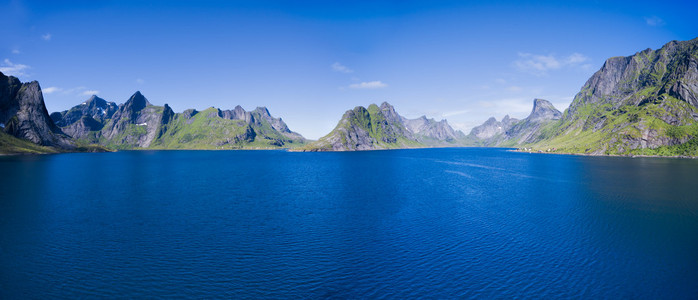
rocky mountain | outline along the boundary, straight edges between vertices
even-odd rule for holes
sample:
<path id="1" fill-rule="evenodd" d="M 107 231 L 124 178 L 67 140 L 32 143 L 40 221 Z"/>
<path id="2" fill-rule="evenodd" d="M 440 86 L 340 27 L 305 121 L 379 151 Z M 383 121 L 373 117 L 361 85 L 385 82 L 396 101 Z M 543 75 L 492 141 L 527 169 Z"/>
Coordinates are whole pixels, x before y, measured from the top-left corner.
<path id="1" fill-rule="evenodd" d="M 45 106 L 42 92 L 38 82 L 34 81 L 27 83 L 22 83 L 15 77 L 6 75 L 0 72 L 0 130 L 5 133 L 16 138 L 29 141 L 37 145 L 55 148 L 61 150 L 71 150 L 77 148 L 74 142 L 58 128 L 50 117 Z M 15 144 L 16 140 L 9 138 L 4 138 L 6 143 Z"/>
<path id="2" fill-rule="evenodd" d="M 514 118 L 510 118 L 507 114 L 501 121 L 497 121 L 495 117 L 491 117 L 485 122 L 481 125 L 474 127 L 471 131 L 471 136 L 474 136 L 474 138 L 482 140 L 489 140 L 495 137 L 504 135 L 513 125 L 520 120 Z"/>
<path id="3" fill-rule="evenodd" d="M 549 101 L 542 99 L 534 99 L 533 108 L 528 117 L 522 120 L 512 119 L 507 115 L 500 123 L 493 117 L 489 119 L 481 125 L 473 128 L 469 136 L 478 141 L 477 145 L 486 146 L 513 146 L 537 142 L 545 137 L 540 135 L 543 129 L 556 123 L 561 118 L 562 113 L 553 106 Z"/>
<path id="4" fill-rule="evenodd" d="M 106 120 L 111 119 L 114 114 L 119 108 L 114 102 L 109 102 L 95 95 L 91 97 L 86 101 L 81 104 L 63 112 L 55 112 L 50 115 L 55 124 L 62 128 L 63 132 L 76 139 L 83 139 L 88 138 L 88 134 L 93 131 L 98 131 L 102 129 Z"/>
<path id="5" fill-rule="evenodd" d="M 637 155 L 669 155 L 698 156 L 698 38 L 688 41 L 672 41 L 657 50 L 647 49 L 630 56 L 609 58 L 604 64 L 584 85 L 563 115 L 547 101 L 536 99 L 530 116 L 508 127 L 492 119 L 473 129 L 469 136 L 477 140 L 478 145 L 493 146 L 525 146 L 540 150 L 569 153 Z"/>
<path id="6" fill-rule="evenodd" d="M 553 106 L 549 101 L 542 99 L 534 99 L 534 102 L 532 111 L 527 118 L 515 123 L 507 130 L 505 140 L 501 144 L 516 145 L 529 144 L 540 140 L 544 138 L 543 134 L 543 130 L 549 126 L 556 124 L 555 121 L 560 120 L 562 113 Z"/>
<path id="7" fill-rule="evenodd" d="M 300 135 L 291 131 L 281 119 L 272 117 L 267 108 L 261 107 L 249 112 L 238 106 L 231 110 L 221 110 L 213 107 L 200 112 L 192 108 L 176 114 L 167 104 L 163 106 L 152 105 L 140 92 L 135 92 L 124 104 L 118 105 L 93 96 L 85 102 L 66 111 L 52 114 L 52 116 L 65 132 L 82 142 L 89 143 L 96 143 L 117 149 L 147 148 L 156 149 L 222 149 L 294 147 L 305 143 L 305 139 Z"/>
<path id="8" fill-rule="evenodd" d="M 372 104 L 367 108 L 359 106 L 345 113 L 334 130 L 317 141 L 301 148 L 305 151 L 346 151 L 425 147 L 448 146 L 459 146 L 465 143 L 465 136 L 462 132 L 453 130 L 445 120 L 438 122 L 432 119 L 428 119 L 424 116 L 416 119 L 408 119 L 399 115 L 391 104 L 385 102 L 380 105 Z"/>
<path id="9" fill-rule="evenodd" d="M 609 58 L 604 64 L 584 85 L 562 117 L 558 125 L 547 128 L 539 133 L 546 138 L 534 143 L 537 148 L 553 148 L 562 152 L 601 154 L 650 154 L 673 155 L 698 155 L 698 122 L 698 38 L 688 41 L 672 41 L 657 50 L 647 49 L 630 56 Z"/>

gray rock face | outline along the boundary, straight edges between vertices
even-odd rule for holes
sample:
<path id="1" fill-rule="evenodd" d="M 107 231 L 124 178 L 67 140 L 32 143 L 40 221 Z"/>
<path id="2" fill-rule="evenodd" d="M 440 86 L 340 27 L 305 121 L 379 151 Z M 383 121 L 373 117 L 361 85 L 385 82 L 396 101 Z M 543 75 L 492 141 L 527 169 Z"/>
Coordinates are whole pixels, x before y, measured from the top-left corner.
<path id="1" fill-rule="evenodd" d="M 553 106 L 549 101 L 541 99 L 534 99 L 533 109 L 530 115 L 525 119 L 529 122 L 542 122 L 552 120 L 558 120 L 562 117 L 562 113 Z"/>
<path id="2" fill-rule="evenodd" d="M 582 108 L 590 105 L 607 104 L 615 109 L 627 105 L 637 106 L 650 102 L 662 102 L 662 94 L 667 94 L 691 105 L 694 114 L 698 107 L 698 38 L 688 41 L 671 41 L 658 50 L 647 49 L 628 57 L 614 57 L 607 60 L 601 69 L 590 78 L 575 97 L 565 118 L 565 122 L 580 121 L 574 127 L 584 126 L 584 128 L 601 128 L 604 120 L 587 120 L 587 115 L 577 113 Z M 679 119 L 689 115 L 678 116 Z"/>
<path id="3" fill-rule="evenodd" d="M 515 141 L 517 145 L 532 143 L 543 139 L 540 132 L 542 128 L 551 122 L 561 119 L 562 113 L 553 106 L 549 101 L 541 99 L 534 99 L 534 104 L 531 114 L 525 119 L 514 124 L 506 133 L 506 140 Z"/>
<path id="4" fill-rule="evenodd" d="M 366 150 L 379 149 L 378 140 L 371 135 L 372 130 L 370 113 L 363 107 L 356 107 L 355 109 L 347 111 L 343 116 L 334 133 L 329 135 L 327 141 L 330 145 L 332 151 L 345 151 Z"/>
<path id="5" fill-rule="evenodd" d="M 553 106 L 549 101 L 541 99 L 534 99 L 533 108 L 529 116 L 523 120 L 511 119 L 508 115 L 499 123 L 495 118 L 491 118 L 481 125 L 473 128 L 469 136 L 479 139 L 480 144 L 486 146 L 518 145 L 535 142 L 543 138 L 540 131 L 543 127 L 553 122 L 561 119 L 562 113 Z"/>
<path id="6" fill-rule="evenodd" d="M 501 122 L 497 121 L 494 117 L 489 118 L 486 122 L 481 125 L 474 127 L 471 131 L 471 135 L 474 135 L 478 139 L 484 140 L 493 138 L 493 137 L 505 134 L 515 123 L 519 122 L 519 119 L 510 118 L 509 115 L 506 115 Z"/>
<path id="7" fill-rule="evenodd" d="M 93 94 L 87 101 L 68 110 L 60 112 L 51 113 L 51 117 L 57 126 L 61 127 L 64 132 L 70 136 L 77 139 L 87 138 L 91 131 L 97 131 L 101 130 L 106 120 L 111 119 L 116 111 L 118 110 L 118 106 L 113 102 L 109 102 Z"/>
<path id="8" fill-rule="evenodd" d="M 23 84 L 17 78 L 0 73 L 0 122 L 5 128 L 1 128 L 4 132 L 19 138 L 28 140 L 36 144 L 64 149 L 74 149 L 75 145 L 72 140 L 59 129 L 50 117 L 46 109 L 42 93 L 39 84 L 35 81 Z"/>
<path id="9" fill-rule="evenodd" d="M 453 130 L 445 120 L 438 122 L 432 119 L 428 119 L 424 116 L 416 119 L 408 119 L 399 115 L 391 104 L 385 102 L 378 106 L 373 104 L 366 108 L 360 106 L 345 112 L 335 129 L 327 135 L 316 142 L 307 146 L 305 151 L 347 151 L 401 148 L 407 148 L 437 146 L 460 146 L 466 137 L 462 132 Z"/>
<path id="10" fill-rule="evenodd" d="M 148 147 L 161 133 L 160 128 L 162 124 L 165 111 L 170 107 L 162 108 L 151 105 L 144 96 L 138 91 L 128 99 L 128 101 L 119 107 L 102 131 L 102 135 L 112 144 L 125 145 L 136 147 Z"/>
<path id="11" fill-rule="evenodd" d="M 255 121 L 254 120 L 251 113 L 246 111 L 240 106 L 238 105 L 232 110 L 225 110 L 223 111 L 219 110 L 219 116 L 222 118 L 232 120 L 242 120 L 246 122 L 244 123 L 250 124 Z"/>

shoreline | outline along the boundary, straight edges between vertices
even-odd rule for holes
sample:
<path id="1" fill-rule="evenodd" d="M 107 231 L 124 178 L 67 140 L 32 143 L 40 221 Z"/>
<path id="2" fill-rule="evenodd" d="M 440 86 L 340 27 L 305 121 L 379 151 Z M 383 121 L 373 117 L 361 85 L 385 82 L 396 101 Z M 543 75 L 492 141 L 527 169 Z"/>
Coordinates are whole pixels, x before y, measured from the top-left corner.
<path id="1" fill-rule="evenodd" d="M 27 152 L 25 153 L 0 153 L 0 157 L 11 156 L 40 155 L 68 154 L 73 153 L 114 153 L 124 151 L 281 151 L 299 153 L 337 153 L 377 151 L 404 150 L 431 149 L 453 149 L 457 148 L 470 149 L 474 148 L 489 149 L 506 149 L 507 152 L 534 154 L 547 154 L 592 157 L 609 157 L 632 158 L 661 158 L 684 159 L 698 159 L 698 156 L 672 156 L 650 155 L 630 155 L 608 154 L 571 153 L 561 152 L 532 151 L 522 150 L 506 147 L 490 147 L 468 146 L 457 146 L 455 147 L 414 147 L 398 148 L 378 149 L 352 150 L 336 151 L 332 150 L 316 151 L 300 150 L 292 148 L 260 148 L 238 149 L 165 149 L 161 148 L 153 149 L 146 148 L 132 149 L 127 149 L 98 152 L 93 152 L 87 151 L 83 152 L 77 151 L 34 153 Z"/>
<path id="2" fill-rule="evenodd" d="M 566 155 L 574 156 L 597 157 L 610 157 L 633 158 L 662 158 L 685 159 L 698 159 L 698 156 L 672 156 L 650 155 L 633 155 L 605 154 L 599 154 L 577 153 L 554 152 L 538 151 L 528 151 L 515 149 L 507 150 L 513 152 L 535 154 L 543 154 Z"/>

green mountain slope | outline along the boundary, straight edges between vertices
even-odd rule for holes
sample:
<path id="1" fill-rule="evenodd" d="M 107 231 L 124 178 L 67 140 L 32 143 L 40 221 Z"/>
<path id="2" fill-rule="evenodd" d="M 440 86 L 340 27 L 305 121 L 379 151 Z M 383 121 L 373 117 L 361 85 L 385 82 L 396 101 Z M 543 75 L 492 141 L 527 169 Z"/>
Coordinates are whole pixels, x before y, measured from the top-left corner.
<path id="1" fill-rule="evenodd" d="M 338 124 L 331 132 L 317 141 L 301 148 L 304 151 L 349 151 L 387 149 L 456 146 L 464 146 L 468 140 L 462 132 L 453 130 L 445 121 L 438 122 L 424 117 L 416 119 L 407 119 L 397 114 L 393 106 L 385 102 L 380 105 L 372 104 L 367 108 L 359 106 L 345 112 Z"/>
<path id="2" fill-rule="evenodd" d="M 671 41 L 658 50 L 648 49 L 627 57 L 616 57 L 608 59 L 602 68 L 589 79 L 575 98 L 558 123 L 540 131 L 545 138 L 529 145 L 539 149 L 551 148 L 558 152 L 597 154 L 619 154 L 623 155 L 636 154 L 661 155 L 698 155 L 694 150 L 698 134 L 698 38 L 690 41 Z"/>
<path id="3" fill-rule="evenodd" d="M 272 117 L 266 108 L 261 107 L 249 112 L 238 106 L 233 110 L 221 110 L 213 107 L 200 112 L 193 109 L 188 109 L 181 113 L 174 113 L 168 105 L 160 106 L 152 105 L 139 91 L 120 106 L 94 96 L 85 102 L 64 112 L 52 113 L 52 117 L 62 129 L 83 144 L 95 143 L 115 149 L 273 149 L 297 147 L 305 144 L 306 140 L 300 135 L 291 131 L 281 119 Z"/>

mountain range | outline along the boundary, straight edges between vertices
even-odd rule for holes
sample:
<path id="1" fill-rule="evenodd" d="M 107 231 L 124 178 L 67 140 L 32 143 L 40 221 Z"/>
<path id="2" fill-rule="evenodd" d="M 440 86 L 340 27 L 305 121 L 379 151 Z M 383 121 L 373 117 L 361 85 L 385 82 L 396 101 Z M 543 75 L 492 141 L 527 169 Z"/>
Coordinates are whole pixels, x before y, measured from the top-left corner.
<path id="1" fill-rule="evenodd" d="M 398 114 L 392 105 L 385 102 L 380 105 L 372 104 L 367 108 L 359 106 L 345 112 L 335 129 L 317 141 L 301 148 L 304 151 L 343 151 L 430 147 L 467 146 L 467 137 L 461 132 L 455 130 L 444 120 L 438 122 L 433 119 L 428 119 L 424 116 L 416 119 L 408 119 Z"/>
<path id="2" fill-rule="evenodd" d="M 566 110 L 560 113 L 548 100 L 534 99 L 531 115 L 521 120 L 505 116 L 500 122 L 493 118 L 472 129 L 468 135 L 453 129 L 446 120 L 438 121 L 424 117 L 409 119 L 399 115 L 393 106 L 385 102 L 380 105 L 359 106 L 345 112 L 335 128 L 327 135 L 313 142 L 290 130 L 281 118 L 274 118 L 264 106 L 248 112 L 238 105 L 230 111 L 212 107 L 202 111 L 191 109 L 176 114 L 167 104 L 160 106 L 153 105 L 139 92 L 134 93 L 125 103 L 118 105 L 95 96 L 69 110 L 48 114 L 38 82 L 21 83 L 17 78 L 0 73 L 0 153 L 42 153 L 72 151 L 107 151 L 111 149 L 273 149 L 286 148 L 304 151 L 346 151 L 430 147 L 478 146 L 493 147 L 513 147 L 546 152 L 624 155 L 663 155 L 698 156 L 698 38 L 688 41 L 672 41 L 657 50 L 646 49 L 630 56 L 609 58 L 599 70 L 587 81 Z"/>

